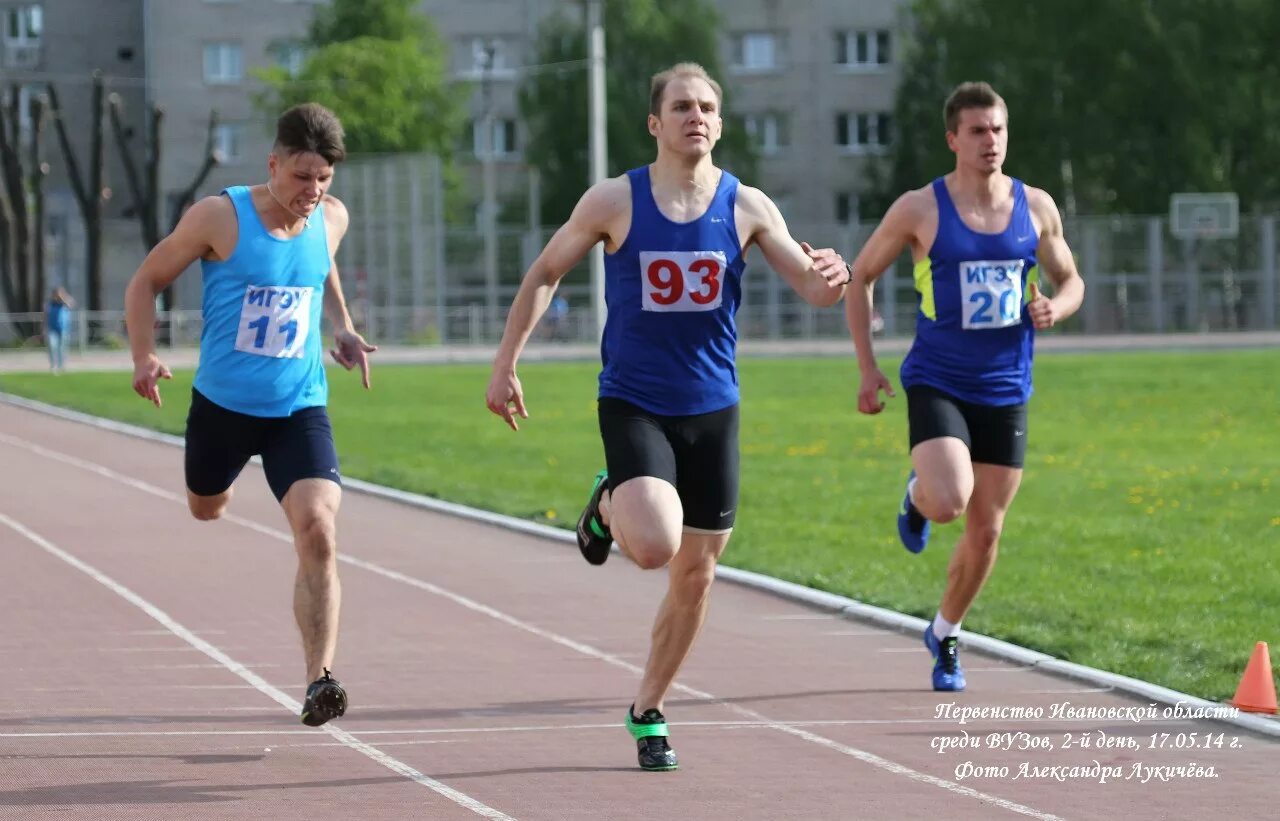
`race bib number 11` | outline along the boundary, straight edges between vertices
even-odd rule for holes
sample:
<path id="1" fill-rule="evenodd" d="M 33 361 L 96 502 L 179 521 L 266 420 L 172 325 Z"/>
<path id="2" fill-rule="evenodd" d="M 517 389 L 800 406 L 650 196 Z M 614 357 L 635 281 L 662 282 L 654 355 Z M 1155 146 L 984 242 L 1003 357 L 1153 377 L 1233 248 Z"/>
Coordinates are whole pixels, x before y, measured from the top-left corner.
<path id="1" fill-rule="evenodd" d="M 246 290 L 235 345 L 236 350 L 252 354 L 276 358 L 301 358 L 304 353 L 311 315 L 310 306 L 314 290 L 306 287 L 279 287 L 249 286 Z"/>
<path id="2" fill-rule="evenodd" d="M 996 261 L 968 261 L 959 263 L 963 328 L 977 330 L 1003 328 L 1021 324 L 1023 267 L 1024 259 Z"/>
<path id="3" fill-rule="evenodd" d="M 642 310 L 657 312 L 696 312 L 713 310 L 721 306 L 723 278 L 727 262 L 725 253 L 717 251 L 698 251 L 652 252 L 640 251 L 639 256 L 642 284 Z"/>

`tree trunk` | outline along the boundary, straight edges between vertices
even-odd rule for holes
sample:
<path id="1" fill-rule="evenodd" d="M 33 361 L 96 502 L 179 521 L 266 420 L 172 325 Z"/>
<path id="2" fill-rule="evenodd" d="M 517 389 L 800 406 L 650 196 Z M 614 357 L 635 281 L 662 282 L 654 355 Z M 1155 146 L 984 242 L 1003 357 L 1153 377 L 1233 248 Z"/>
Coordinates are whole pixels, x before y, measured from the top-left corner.
<path id="1" fill-rule="evenodd" d="M 0 118 L 0 175 L 3 179 L 4 192 L 8 205 L 7 213 L 9 253 L 7 257 L 9 272 L 6 297 L 12 297 L 11 309 L 20 312 L 38 311 L 39 293 L 33 301 L 30 267 L 31 230 L 19 142 L 19 90 L 15 83 L 11 88 L 11 98 Z M 20 331 L 25 336 L 30 335 L 30 329 Z"/>
<path id="2" fill-rule="evenodd" d="M 138 173 L 138 165 L 129 146 L 129 137 L 125 134 L 119 95 L 112 93 L 108 110 L 111 118 L 111 129 L 115 134 L 117 147 L 133 199 L 133 207 L 142 231 L 142 242 L 149 251 L 158 245 L 163 237 L 160 233 L 160 158 L 161 154 L 160 125 L 165 113 L 159 106 L 152 107 L 147 124 L 147 140 L 144 146 L 143 169 L 145 177 Z M 183 213 L 195 198 L 195 194 L 218 162 L 217 153 L 214 149 L 214 132 L 218 126 L 218 111 L 209 111 L 209 129 L 205 138 L 205 158 L 191 183 L 182 192 L 175 204 L 167 235 L 172 233 Z M 166 311 L 176 310 L 177 304 L 172 284 L 160 294 L 160 307 Z"/>
<path id="3" fill-rule="evenodd" d="M 44 186 L 49 168 L 43 157 L 42 144 L 45 124 L 46 101 L 42 95 L 32 101 L 31 113 L 32 121 L 32 140 L 29 148 L 27 186 L 32 199 L 32 272 L 36 299 L 42 304 L 47 288 L 47 278 L 45 248 L 45 211 Z"/>
<path id="4" fill-rule="evenodd" d="M 101 71 L 93 71 L 93 103 L 94 121 L 91 128 L 91 147 L 88 181 L 81 175 L 79 164 L 69 139 L 65 115 L 60 105 L 56 89 L 51 83 L 48 87 L 48 97 L 56 133 L 67 166 L 68 176 L 85 225 L 86 237 L 86 273 L 87 307 L 90 312 L 103 310 L 103 284 L 101 280 L 102 204 L 108 193 L 104 187 L 105 145 L 103 131 L 106 115 L 105 83 Z M 91 323 L 89 330 L 91 339 L 100 338 L 100 328 Z"/>

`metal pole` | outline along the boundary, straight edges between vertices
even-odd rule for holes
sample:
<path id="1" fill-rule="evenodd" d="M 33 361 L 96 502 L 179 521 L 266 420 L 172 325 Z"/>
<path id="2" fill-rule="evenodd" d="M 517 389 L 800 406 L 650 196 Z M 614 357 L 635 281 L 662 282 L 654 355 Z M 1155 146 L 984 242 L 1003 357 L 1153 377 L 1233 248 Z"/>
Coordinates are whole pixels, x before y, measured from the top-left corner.
<path id="1" fill-rule="evenodd" d="M 1276 325 L 1276 305 L 1277 283 L 1275 216 L 1262 218 L 1260 225 L 1261 259 L 1259 289 L 1259 299 L 1261 306 L 1261 327 L 1267 330 L 1274 330 Z"/>
<path id="2" fill-rule="evenodd" d="M 482 81 L 483 110 L 481 119 L 483 162 L 483 222 L 485 293 L 485 318 L 486 331 L 491 327 L 497 315 L 498 286 L 496 226 L 496 166 L 492 93 L 492 73 L 496 47 L 491 40 L 484 45 L 484 59 Z"/>
<path id="3" fill-rule="evenodd" d="M 422 179 L 423 163 L 420 155 L 406 159 L 404 171 L 409 181 L 409 228 L 411 263 L 411 318 L 410 333 L 417 336 L 421 330 L 423 319 L 425 299 L 425 228 L 423 224 L 422 191 Z"/>
<path id="4" fill-rule="evenodd" d="M 1147 243 L 1148 277 L 1150 295 L 1149 300 L 1151 315 L 1149 329 L 1159 333 L 1165 330 L 1166 318 L 1165 314 L 1163 272 L 1164 268 L 1164 243 L 1163 220 L 1158 217 L 1152 217 L 1147 224 Z"/>
<path id="5" fill-rule="evenodd" d="M 403 324 L 401 320 L 400 282 L 401 278 L 397 229 L 400 218 L 397 185 L 397 170 L 393 164 L 394 160 L 388 159 L 383 166 L 384 204 L 387 210 L 383 224 L 386 230 L 385 239 L 385 253 L 388 289 L 388 325 L 386 333 L 387 341 L 404 341 Z"/>
<path id="6" fill-rule="evenodd" d="M 587 31 L 589 47 L 589 134 L 590 181 L 593 186 L 606 178 L 607 159 L 606 105 L 605 94 L 605 43 L 601 0 L 587 0 Z M 592 250 L 590 259 L 591 287 L 597 338 L 603 335 L 606 313 L 604 293 L 604 251 L 602 243 L 597 243 Z"/>
<path id="7" fill-rule="evenodd" d="M 433 156 L 431 164 L 432 190 L 433 198 L 432 203 L 435 281 L 434 285 L 436 308 L 436 321 L 440 344 L 444 345 L 449 342 L 447 307 L 447 277 L 446 232 L 443 175 L 443 165 L 439 156 Z"/>

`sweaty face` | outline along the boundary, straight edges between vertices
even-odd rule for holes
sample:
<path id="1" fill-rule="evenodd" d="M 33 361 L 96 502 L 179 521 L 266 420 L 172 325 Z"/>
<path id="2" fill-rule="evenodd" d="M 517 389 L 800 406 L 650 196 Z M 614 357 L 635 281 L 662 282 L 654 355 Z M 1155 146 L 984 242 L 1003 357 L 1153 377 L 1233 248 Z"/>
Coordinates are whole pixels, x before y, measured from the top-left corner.
<path id="1" fill-rule="evenodd" d="M 1001 105 L 989 108 L 970 108 L 961 110 L 957 130 L 947 134 L 948 145 L 957 156 L 958 164 L 984 173 L 995 173 L 1000 171 L 1006 155 L 1008 136 L 1006 111 Z"/>
<path id="2" fill-rule="evenodd" d="M 715 92 L 706 81 L 696 77 L 675 77 L 665 87 L 660 116 L 649 115 L 649 130 L 667 150 L 680 154 L 698 156 L 709 154 L 723 132 L 719 101 Z"/>
<path id="3" fill-rule="evenodd" d="M 324 158 L 317 154 L 308 152 L 301 152 L 292 154 L 271 154 L 269 158 L 269 168 L 272 190 L 281 203 L 298 215 L 309 216 L 315 209 L 332 183 L 334 168 Z"/>

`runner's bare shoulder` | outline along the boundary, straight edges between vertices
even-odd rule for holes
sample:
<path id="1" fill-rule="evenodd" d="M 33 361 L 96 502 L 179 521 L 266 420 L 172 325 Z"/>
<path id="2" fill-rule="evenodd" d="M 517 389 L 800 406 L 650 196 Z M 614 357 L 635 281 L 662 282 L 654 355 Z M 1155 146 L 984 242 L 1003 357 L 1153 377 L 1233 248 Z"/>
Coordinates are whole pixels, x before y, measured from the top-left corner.
<path id="1" fill-rule="evenodd" d="M 194 241 L 211 250 L 200 255 L 206 259 L 227 259 L 234 249 L 238 236 L 238 224 L 235 206 L 227 195 L 211 195 L 198 200 L 184 213 L 174 233 L 183 234 L 188 241 Z"/>
<path id="2" fill-rule="evenodd" d="M 626 175 L 619 176 L 603 180 L 590 187 L 583 195 L 575 211 L 575 216 L 581 216 L 596 225 L 603 225 L 622 215 L 629 213 L 631 206 L 631 189 L 630 182 Z"/>

